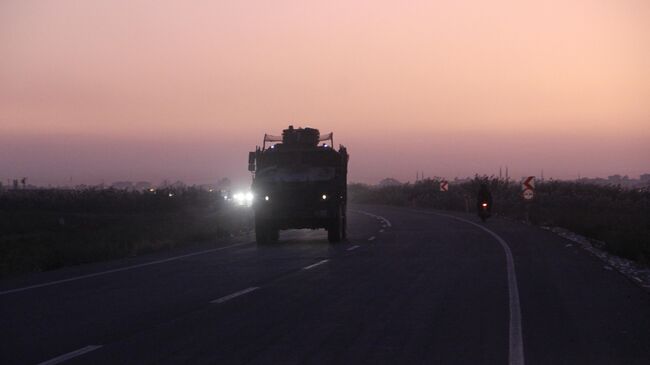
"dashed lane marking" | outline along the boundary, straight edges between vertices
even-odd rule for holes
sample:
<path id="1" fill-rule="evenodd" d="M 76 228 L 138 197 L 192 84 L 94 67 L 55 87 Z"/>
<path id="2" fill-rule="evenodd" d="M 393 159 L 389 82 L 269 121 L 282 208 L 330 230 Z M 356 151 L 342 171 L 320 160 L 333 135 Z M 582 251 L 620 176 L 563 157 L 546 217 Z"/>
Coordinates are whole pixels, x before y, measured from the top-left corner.
<path id="1" fill-rule="evenodd" d="M 79 349 L 59 356 L 38 364 L 39 365 L 52 365 L 61 363 L 71 359 L 85 354 L 100 348 L 103 346 L 101 345 L 90 345 Z"/>
<path id="2" fill-rule="evenodd" d="M 209 303 L 216 304 L 220 304 L 226 302 L 235 298 L 249 293 L 259 289 L 259 287 L 250 287 L 245 289 L 225 296 L 214 300 Z"/>
<path id="3" fill-rule="evenodd" d="M 355 245 L 350 247 L 346 250 L 348 251 L 351 251 L 356 249 L 360 247 L 359 245 Z"/>
<path id="4" fill-rule="evenodd" d="M 374 236 L 370 236 L 372 237 L 368 238 L 368 241 L 372 241 L 376 239 L 376 237 Z"/>
<path id="5" fill-rule="evenodd" d="M 374 218 L 380 221 L 380 223 L 381 221 L 383 226 L 390 227 L 392 226 L 390 221 L 384 217 L 367 212 L 358 210 L 351 210 L 351 211 L 369 216 Z"/>
<path id="6" fill-rule="evenodd" d="M 328 259 L 324 259 L 326 260 L 322 260 L 314 264 L 304 267 L 303 270 L 309 270 L 321 265 L 329 261 Z"/>

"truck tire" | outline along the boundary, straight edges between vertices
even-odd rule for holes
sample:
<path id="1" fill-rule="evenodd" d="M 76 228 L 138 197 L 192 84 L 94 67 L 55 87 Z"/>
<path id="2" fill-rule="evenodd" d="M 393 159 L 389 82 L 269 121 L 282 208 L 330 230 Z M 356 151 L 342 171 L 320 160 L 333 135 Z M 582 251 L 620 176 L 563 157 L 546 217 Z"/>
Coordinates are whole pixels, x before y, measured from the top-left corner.
<path id="1" fill-rule="evenodd" d="M 336 243 L 340 242 L 343 238 L 344 233 L 344 220 L 340 207 L 336 215 L 332 220 L 328 229 L 328 241 L 331 243 Z"/>
<path id="2" fill-rule="evenodd" d="M 269 237 L 270 241 L 275 242 L 277 242 L 279 239 L 279 230 L 276 228 L 271 228 L 273 229 L 269 229 Z"/>
<path id="3" fill-rule="evenodd" d="M 269 238 L 267 233 L 263 227 L 256 226 L 255 230 L 256 242 L 259 245 L 265 244 L 269 243 Z"/>
<path id="4" fill-rule="evenodd" d="M 255 235 L 257 244 L 268 244 L 271 240 L 271 233 L 270 235 L 268 224 L 261 219 L 257 218 L 255 220 Z"/>

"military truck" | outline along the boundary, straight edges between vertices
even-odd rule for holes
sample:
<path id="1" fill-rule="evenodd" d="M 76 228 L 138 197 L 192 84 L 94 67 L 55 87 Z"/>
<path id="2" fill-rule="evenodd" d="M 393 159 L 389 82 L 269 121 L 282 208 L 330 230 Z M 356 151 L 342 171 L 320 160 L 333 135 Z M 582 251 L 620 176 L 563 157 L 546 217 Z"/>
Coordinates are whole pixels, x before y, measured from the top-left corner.
<path id="1" fill-rule="evenodd" d="M 252 191 L 254 195 L 253 207 L 255 219 L 255 231 L 258 244 L 263 244 L 279 240 L 279 230 L 305 228 L 316 229 L 325 228 L 328 233 L 328 240 L 333 243 L 346 238 L 347 171 L 349 156 L 345 147 L 339 146 L 338 152 L 333 146 L 333 133 L 321 135 L 319 130 L 311 128 L 296 128 L 291 126 L 283 130 L 282 137 L 265 134 L 262 146 L 249 153 L 249 169 L 253 174 Z"/>

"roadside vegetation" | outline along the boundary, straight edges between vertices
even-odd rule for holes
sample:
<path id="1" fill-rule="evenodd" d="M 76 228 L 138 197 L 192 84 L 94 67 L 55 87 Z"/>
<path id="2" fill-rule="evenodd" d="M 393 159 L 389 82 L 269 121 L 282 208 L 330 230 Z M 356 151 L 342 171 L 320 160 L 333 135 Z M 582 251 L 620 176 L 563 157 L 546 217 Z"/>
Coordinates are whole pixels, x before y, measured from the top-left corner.
<path id="1" fill-rule="evenodd" d="M 51 270 L 60 267 L 136 255 L 232 235 L 250 229 L 250 212 L 233 206 L 222 198 L 220 194 L 197 188 L 189 187 L 140 192 L 111 189 L 59 190 L 58 189 L 8 190 L 0 193 L 0 277 L 23 272 Z"/>
<path id="2" fill-rule="evenodd" d="M 77 190 L 45 189 L 0 191 L 0 277 L 27 272 L 50 270 L 66 266 L 132 256 L 230 236 L 251 230 L 250 210 L 235 206 L 215 192 L 193 187 L 184 187 L 149 191 L 132 191 L 92 188 Z M 440 192 L 440 179 L 426 179 L 416 183 L 381 187 L 358 184 L 349 184 L 350 202 L 392 205 L 474 212 L 476 193 L 481 182 L 488 182 L 494 198 L 493 213 L 518 220 L 527 220 L 536 225 L 562 227 L 601 242 L 601 247 L 614 254 L 650 265 L 650 190 L 561 181 L 548 181 L 537 184 L 533 203 L 523 203 L 519 183 L 492 177 L 478 176 L 471 180 L 451 182 L 447 192 Z"/>
<path id="3" fill-rule="evenodd" d="M 380 187 L 361 184 L 350 184 L 349 193 L 351 201 L 361 203 L 384 204 L 461 211 L 475 212 L 476 196 L 480 182 L 488 183 L 494 199 L 493 213 L 519 220 L 528 220 L 532 223 L 542 226 L 555 226 L 564 228 L 600 242 L 601 247 L 616 255 L 635 260 L 646 265 L 650 263 L 650 192 L 649 188 L 627 189 L 617 185 L 603 186 L 594 184 L 563 181 L 547 181 L 536 185 L 534 201 L 527 203 L 522 201 L 520 183 L 508 180 L 484 176 L 477 176 L 471 180 L 449 184 L 449 192 L 440 192 L 440 179 L 426 179 L 413 184 L 404 184 Z"/>

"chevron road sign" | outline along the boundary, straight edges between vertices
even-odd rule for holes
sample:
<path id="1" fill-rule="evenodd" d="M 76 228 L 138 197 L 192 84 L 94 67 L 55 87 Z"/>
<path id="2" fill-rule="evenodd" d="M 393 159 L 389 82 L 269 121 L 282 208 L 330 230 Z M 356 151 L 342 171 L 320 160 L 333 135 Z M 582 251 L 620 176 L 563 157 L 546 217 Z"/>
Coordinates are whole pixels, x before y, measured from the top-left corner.
<path id="1" fill-rule="evenodd" d="M 529 176 L 522 181 L 522 197 L 526 200 L 532 200 L 534 197 L 534 176 Z"/>

